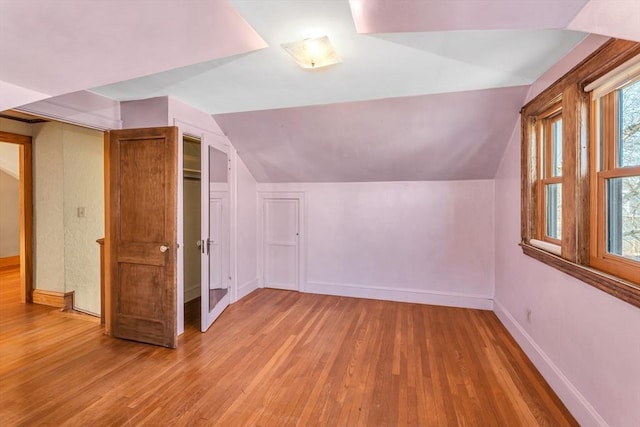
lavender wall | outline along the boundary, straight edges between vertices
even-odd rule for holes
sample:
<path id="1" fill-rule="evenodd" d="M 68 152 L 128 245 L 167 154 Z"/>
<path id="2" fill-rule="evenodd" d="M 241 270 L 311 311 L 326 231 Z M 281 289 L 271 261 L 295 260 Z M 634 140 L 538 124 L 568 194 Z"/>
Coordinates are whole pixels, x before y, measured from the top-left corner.
<path id="1" fill-rule="evenodd" d="M 256 181 L 240 158 L 238 158 L 236 169 L 237 169 L 237 287 L 237 299 L 244 297 L 258 287 L 257 266 L 257 249 L 256 242 L 258 241 L 257 230 L 257 194 Z"/>
<path id="2" fill-rule="evenodd" d="M 318 293 L 490 309 L 492 305 L 494 274 L 493 238 L 494 234 L 493 211 L 494 183 L 490 180 L 474 181 L 343 183 L 273 184 L 258 184 L 258 192 L 296 191 L 305 193 L 306 215 L 302 231 L 306 239 L 306 277 L 301 278 L 302 291 Z"/>
<path id="3" fill-rule="evenodd" d="M 640 310 L 590 286 L 522 254 L 518 244 L 520 240 L 520 123 L 517 123 L 496 177 L 496 229 L 495 312 L 577 419 L 583 426 L 640 426 Z M 533 85 L 529 98 L 536 94 L 601 44 L 603 38 L 591 38 Z"/>

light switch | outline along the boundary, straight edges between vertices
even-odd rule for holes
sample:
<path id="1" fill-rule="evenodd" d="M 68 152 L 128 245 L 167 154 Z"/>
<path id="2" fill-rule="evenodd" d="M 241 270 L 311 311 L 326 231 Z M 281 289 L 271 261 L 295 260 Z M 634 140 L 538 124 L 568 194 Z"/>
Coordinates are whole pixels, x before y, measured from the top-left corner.
<path id="1" fill-rule="evenodd" d="M 82 218 L 86 217 L 86 208 L 84 207 L 78 207 L 77 210 L 77 216 L 78 218 Z"/>

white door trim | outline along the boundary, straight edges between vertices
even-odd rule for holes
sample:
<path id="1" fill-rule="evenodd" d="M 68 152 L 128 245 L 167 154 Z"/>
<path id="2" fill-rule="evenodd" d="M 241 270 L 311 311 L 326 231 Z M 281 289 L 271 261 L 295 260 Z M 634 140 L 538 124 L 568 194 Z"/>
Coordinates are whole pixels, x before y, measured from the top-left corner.
<path id="1" fill-rule="evenodd" d="M 230 272 L 232 276 L 230 294 L 231 302 L 235 302 L 237 293 L 237 245 L 236 241 L 237 231 L 237 202 L 236 153 L 227 137 L 214 132 L 174 118 L 173 125 L 178 127 L 178 186 L 177 237 L 178 241 L 177 264 L 177 308 L 176 312 L 177 318 L 177 335 L 184 333 L 184 277 L 183 250 L 184 240 L 183 219 L 184 192 L 183 185 L 183 140 L 185 135 L 192 136 L 213 147 L 227 153 L 230 160 L 229 183 L 229 218 L 230 222 L 229 229 L 230 240 L 229 244 Z M 209 203 L 208 193 L 206 197 L 202 199 L 202 203 Z"/>

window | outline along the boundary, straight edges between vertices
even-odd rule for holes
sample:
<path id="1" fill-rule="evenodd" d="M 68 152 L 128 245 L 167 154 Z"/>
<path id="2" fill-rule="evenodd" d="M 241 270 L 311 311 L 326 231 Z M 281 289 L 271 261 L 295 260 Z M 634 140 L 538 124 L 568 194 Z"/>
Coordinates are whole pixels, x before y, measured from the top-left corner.
<path id="1" fill-rule="evenodd" d="M 630 280 L 638 280 L 640 276 L 640 71 L 630 77 L 631 81 L 595 99 L 592 104 L 591 149 L 594 153 L 591 171 L 592 199 L 591 228 L 595 237 L 591 250 L 591 265 Z"/>
<path id="2" fill-rule="evenodd" d="M 541 136 L 538 151 L 540 155 L 538 162 L 540 169 L 538 173 L 539 179 L 539 192 L 542 196 L 539 201 L 540 228 L 538 232 L 538 238 L 560 246 L 561 239 L 562 215 L 562 117 L 559 105 L 541 117 L 538 134 Z"/>
<path id="3" fill-rule="evenodd" d="M 522 248 L 524 253 L 563 271 L 640 308 L 640 43 L 612 39 L 522 108 Z"/>

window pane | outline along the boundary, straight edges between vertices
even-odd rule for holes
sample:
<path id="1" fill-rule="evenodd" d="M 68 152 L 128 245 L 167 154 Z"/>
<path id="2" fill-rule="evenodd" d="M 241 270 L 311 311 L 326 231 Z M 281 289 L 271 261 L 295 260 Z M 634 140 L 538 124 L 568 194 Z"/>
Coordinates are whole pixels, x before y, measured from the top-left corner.
<path id="1" fill-rule="evenodd" d="M 560 240 L 561 236 L 562 210 L 562 184 L 548 184 L 546 187 L 546 234 L 548 237 Z"/>
<path id="2" fill-rule="evenodd" d="M 619 91 L 619 119 L 620 127 L 618 131 L 618 166 L 623 167 L 640 165 L 640 80 L 624 88 Z"/>
<path id="3" fill-rule="evenodd" d="M 552 176 L 562 176 L 562 118 L 552 123 L 552 151 L 551 155 L 552 169 Z"/>
<path id="4" fill-rule="evenodd" d="M 609 179 L 607 185 L 607 252 L 640 261 L 640 176 L 633 176 L 631 177 Z"/>

